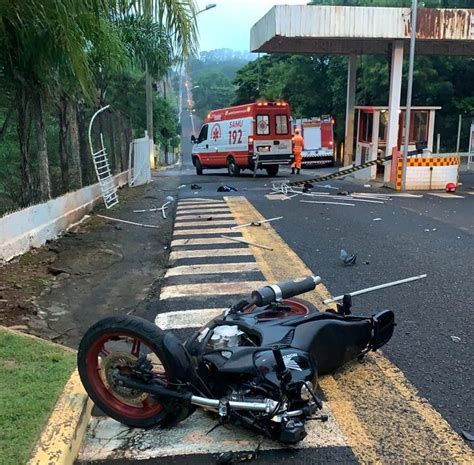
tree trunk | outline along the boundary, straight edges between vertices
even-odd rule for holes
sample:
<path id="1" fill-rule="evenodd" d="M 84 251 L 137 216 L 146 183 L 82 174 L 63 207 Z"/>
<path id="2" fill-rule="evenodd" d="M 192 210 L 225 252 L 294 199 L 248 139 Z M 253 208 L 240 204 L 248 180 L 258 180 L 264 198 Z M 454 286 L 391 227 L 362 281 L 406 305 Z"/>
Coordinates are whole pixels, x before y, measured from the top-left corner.
<path id="1" fill-rule="evenodd" d="M 30 100 L 25 90 L 22 90 L 17 92 L 17 103 L 18 107 L 17 114 L 17 129 L 20 148 L 21 164 L 21 169 L 22 195 L 20 201 L 21 206 L 26 206 L 30 204 L 32 200 L 32 195 L 33 189 L 30 168 L 30 159 L 29 146 L 31 121 L 30 116 Z"/>
<path id="2" fill-rule="evenodd" d="M 12 106 L 8 108 L 6 116 L 4 121 L 0 129 L 0 142 L 2 141 L 7 131 L 14 113 L 14 107 L 12 104 Z"/>
<path id="3" fill-rule="evenodd" d="M 124 116 L 121 113 L 119 116 L 120 137 L 121 167 L 121 171 L 128 169 L 128 151 L 129 145 L 128 141 L 126 125 L 124 120 L 125 120 Z"/>
<path id="4" fill-rule="evenodd" d="M 71 169 L 69 173 L 69 181 L 71 188 L 78 189 L 83 186 L 79 140 L 79 133 L 77 115 L 75 102 L 70 102 L 68 109 L 69 132 L 71 144 Z"/>
<path id="5" fill-rule="evenodd" d="M 69 172 L 67 144 L 68 120 L 67 118 L 68 114 L 68 97 L 63 93 L 60 98 L 58 111 L 59 131 L 59 152 L 61 172 L 62 186 L 64 192 L 67 192 L 69 189 Z"/>
<path id="6" fill-rule="evenodd" d="M 117 160 L 115 144 L 114 131 L 114 115 L 115 114 L 111 113 L 108 119 L 108 128 L 110 144 L 110 153 L 109 157 L 111 168 L 111 170 L 114 174 L 120 170 L 120 166 Z"/>
<path id="7" fill-rule="evenodd" d="M 90 154 L 88 143 L 86 128 L 86 121 L 84 109 L 84 106 L 82 102 L 78 102 L 75 106 L 76 113 L 78 126 L 79 148 L 80 158 L 81 162 L 82 174 L 83 185 L 87 185 L 91 184 L 93 180 L 92 175 L 92 158 Z"/>
<path id="8" fill-rule="evenodd" d="M 34 97 L 35 110 L 36 116 L 36 128 L 37 148 L 37 152 L 39 172 L 39 188 L 40 200 L 49 200 L 51 197 L 51 188 L 49 170 L 49 165 L 47 147 L 46 130 L 44 118 L 43 102 L 41 94 L 37 93 Z"/>

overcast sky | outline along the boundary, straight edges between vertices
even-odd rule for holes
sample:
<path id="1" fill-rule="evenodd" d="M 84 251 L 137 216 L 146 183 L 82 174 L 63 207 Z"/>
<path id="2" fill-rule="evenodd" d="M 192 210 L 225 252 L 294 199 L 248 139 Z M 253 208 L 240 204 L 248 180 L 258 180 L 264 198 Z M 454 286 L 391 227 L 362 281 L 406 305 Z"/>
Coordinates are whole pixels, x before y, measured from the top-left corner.
<path id="1" fill-rule="evenodd" d="M 212 1 L 202 0 L 197 0 L 197 4 L 201 10 L 209 3 L 217 3 L 216 7 L 208 11 L 202 12 L 198 17 L 198 23 L 200 35 L 200 50 L 205 51 L 223 48 L 230 48 L 236 50 L 249 51 L 250 31 L 251 27 L 276 4 L 307 4 L 308 2 L 304 0 L 216 0 Z"/>

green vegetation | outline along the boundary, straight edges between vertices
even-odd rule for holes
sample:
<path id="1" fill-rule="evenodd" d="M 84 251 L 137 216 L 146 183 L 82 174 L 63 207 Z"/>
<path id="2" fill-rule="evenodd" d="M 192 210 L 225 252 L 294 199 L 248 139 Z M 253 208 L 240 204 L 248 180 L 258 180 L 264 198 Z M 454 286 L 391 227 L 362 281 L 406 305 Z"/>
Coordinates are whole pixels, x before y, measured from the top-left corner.
<path id="1" fill-rule="evenodd" d="M 0 465 L 22 464 L 26 463 L 44 425 L 75 366 L 75 354 L 70 351 L 46 342 L 0 328 Z"/>
<path id="2" fill-rule="evenodd" d="M 145 128 L 144 72 L 147 68 L 155 83 L 164 80 L 172 65 L 181 62 L 193 50 L 196 39 L 194 0 L 87 0 L 79 2 L 74 0 L 34 0 L 26 2 L 0 2 L 0 145 L 0 212 L 45 200 L 94 181 L 87 138 L 87 127 L 91 115 L 103 105 L 112 104 L 112 112 L 103 115 L 93 136 L 97 142 L 99 131 L 103 133 L 113 171 L 123 170 L 127 166 L 128 146 L 133 136 L 142 135 Z M 176 110 L 155 91 L 155 140 L 163 142 L 177 136 Z"/>

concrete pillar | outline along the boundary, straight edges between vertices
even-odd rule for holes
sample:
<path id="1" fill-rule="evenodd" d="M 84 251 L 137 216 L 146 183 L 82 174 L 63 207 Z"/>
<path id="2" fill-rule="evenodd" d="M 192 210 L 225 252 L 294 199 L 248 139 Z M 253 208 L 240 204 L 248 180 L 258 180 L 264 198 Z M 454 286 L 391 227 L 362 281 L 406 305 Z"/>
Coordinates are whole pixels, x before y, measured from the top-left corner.
<path id="1" fill-rule="evenodd" d="M 389 99 L 387 139 L 386 152 L 385 156 L 391 155 L 393 147 L 396 147 L 398 143 L 399 125 L 399 119 L 401 95 L 403 62 L 403 41 L 394 41 L 392 45 L 392 54 L 391 67 L 390 86 Z M 388 163 L 385 168 L 384 179 L 387 183 L 390 178 L 390 163 Z"/>
<path id="2" fill-rule="evenodd" d="M 427 140 L 428 144 L 427 145 L 427 149 L 432 152 L 433 152 L 434 135 L 435 123 L 435 119 L 436 111 L 434 110 L 430 110 L 429 112 L 428 133 Z"/>
<path id="3" fill-rule="evenodd" d="M 352 164 L 354 143 L 354 115 L 355 111 L 354 109 L 355 103 L 357 68 L 357 55 L 350 55 L 348 62 L 347 88 L 346 109 L 346 115 L 344 153 L 343 165 L 346 166 Z"/>
<path id="4" fill-rule="evenodd" d="M 380 110 L 376 110 L 373 115 L 372 143 L 371 150 L 370 161 L 376 160 L 378 153 L 379 134 L 380 116 Z M 376 165 L 369 168 L 370 172 L 370 180 L 376 179 L 377 173 L 377 165 Z"/>

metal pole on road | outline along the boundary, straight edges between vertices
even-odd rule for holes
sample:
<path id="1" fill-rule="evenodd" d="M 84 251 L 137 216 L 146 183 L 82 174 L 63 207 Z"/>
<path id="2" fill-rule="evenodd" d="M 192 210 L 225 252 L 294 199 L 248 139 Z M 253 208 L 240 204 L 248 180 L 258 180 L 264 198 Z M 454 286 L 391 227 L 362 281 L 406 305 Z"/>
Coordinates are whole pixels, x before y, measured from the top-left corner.
<path id="1" fill-rule="evenodd" d="M 411 34 L 410 41 L 409 64 L 408 84 L 407 89 L 407 95 L 405 125 L 403 156 L 402 179 L 402 191 L 406 190 L 407 161 L 408 155 L 408 149 L 410 130 L 411 107 L 412 99 L 413 77 L 416 36 L 417 22 L 417 0 L 412 0 L 411 17 Z"/>
<path id="2" fill-rule="evenodd" d="M 460 140 L 461 134 L 462 120 L 462 116 L 463 115 L 459 114 L 458 128 L 457 139 L 456 149 L 456 153 L 458 156 L 460 149 Z"/>

